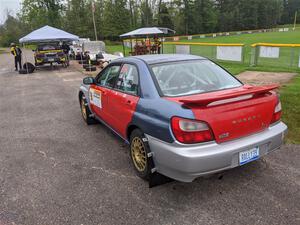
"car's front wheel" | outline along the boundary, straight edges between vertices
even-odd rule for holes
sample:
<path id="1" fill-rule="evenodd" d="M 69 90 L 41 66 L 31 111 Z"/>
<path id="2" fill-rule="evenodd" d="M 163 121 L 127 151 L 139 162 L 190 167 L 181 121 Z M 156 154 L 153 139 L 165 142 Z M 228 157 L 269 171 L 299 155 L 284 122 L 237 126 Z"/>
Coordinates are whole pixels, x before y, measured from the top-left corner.
<path id="1" fill-rule="evenodd" d="M 84 96 L 83 95 L 80 99 L 80 101 L 81 113 L 84 120 L 88 125 L 95 124 L 96 122 L 96 120 L 92 117 L 91 116 L 92 114 L 88 106 L 87 107 L 87 102 Z"/>
<path id="2" fill-rule="evenodd" d="M 148 180 L 151 173 L 151 169 L 153 168 L 153 163 L 152 158 L 147 155 L 150 153 L 150 149 L 145 137 L 143 133 L 140 129 L 136 129 L 131 133 L 130 138 L 130 157 L 135 170 L 138 176 L 142 178 L 143 179 Z"/>

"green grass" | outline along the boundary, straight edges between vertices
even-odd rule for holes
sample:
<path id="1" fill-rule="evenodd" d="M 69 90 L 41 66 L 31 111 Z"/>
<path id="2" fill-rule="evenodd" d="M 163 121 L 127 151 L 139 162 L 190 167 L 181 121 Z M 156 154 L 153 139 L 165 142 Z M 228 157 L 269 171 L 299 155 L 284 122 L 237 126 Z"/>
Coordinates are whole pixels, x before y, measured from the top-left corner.
<path id="1" fill-rule="evenodd" d="M 289 83 L 283 86 L 280 90 L 280 96 L 282 104 L 283 112 L 282 119 L 287 125 L 289 130 L 286 139 L 288 143 L 299 144 L 300 144 L 300 100 L 299 102 L 300 96 L 300 76 L 298 75 Z"/>
<path id="2" fill-rule="evenodd" d="M 270 43 L 276 43 L 289 44 L 300 43 L 300 28 L 298 27 L 295 31 L 283 32 L 270 32 L 264 33 L 246 34 L 227 36 L 222 36 L 214 38 L 210 37 L 206 38 L 195 38 L 194 36 L 192 40 L 188 40 L 185 38 L 181 38 L 180 42 L 190 42 L 213 43 L 240 43 L 245 45 L 244 50 L 244 62 L 241 64 L 244 64 L 243 69 L 249 69 L 251 54 L 252 44 L 257 43 L 263 42 Z M 299 58 L 300 54 L 300 48 L 296 48 L 286 47 L 284 48 L 280 48 L 280 57 L 277 59 L 263 58 L 259 58 L 257 66 L 263 68 L 267 71 L 273 71 L 276 66 L 278 71 L 295 71 L 299 72 L 298 65 Z M 210 58 L 214 60 L 215 55 L 216 47 L 206 46 L 191 46 L 191 53 L 197 55 L 201 55 Z M 174 52 L 174 47 L 171 45 L 165 47 L 166 52 Z M 243 66 L 237 66 L 241 68 Z M 232 68 L 228 68 L 229 70 Z"/>
<path id="3" fill-rule="evenodd" d="M 292 48 L 288 47 L 280 49 L 280 57 L 277 59 L 263 58 L 259 58 L 257 66 L 253 67 L 250 67 L 250 60 L 252 52 L 251 49 L 252 49 L 251 45 L 254 43 L 264 42 L 271 43 L 282 43 L 287 44 L 300 43 L 300 26 L 295 31 L 283 32 L 273 32 L 249 34 L 245 34 L 228 36 L 224 36 L 213 38 L 195 38 L 194 36 L 192 40 L 188 40 L 185 38 L 181 38 L 180 42 L 190 42 L 223 43 L 240 43 L 245 44 L 244 51 L 244 59 L 243 63 L 227 62 L 217 61 L 219 63 L 233 74 L 237 74 L 241 72 L 246 70 L 250 70 L 286 72 L 300 72 L 300 70 L 298 67 L 298 63 L 300 55 L 300 48 L 295 48 L 292 56 Z M 191 48 L 191 54 L 199 55 L 204 56 L 216 61 L 215 55 L 216 47 L 208 46 L 197 46 L 193 45 Z M 107 45 L 107 51 L 111 53 L 118 51 L 123 52 L 123 48 L 122 45 Z M 174 45 L 164 45 L 164 53 L 174 53 L 175 51 Z M 126 47 L 126 55 L 129 55 L 130 49 Z M 290 27 L 290 25 L 286 25 L 285 27 Z"/>

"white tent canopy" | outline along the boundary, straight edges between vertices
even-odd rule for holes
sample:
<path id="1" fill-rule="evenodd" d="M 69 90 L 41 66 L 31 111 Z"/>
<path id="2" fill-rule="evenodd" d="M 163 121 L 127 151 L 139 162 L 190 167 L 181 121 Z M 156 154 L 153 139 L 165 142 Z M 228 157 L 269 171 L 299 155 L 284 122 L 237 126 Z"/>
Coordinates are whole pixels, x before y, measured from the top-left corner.
<path id="1" fill-rule="evenodd" d="M 47 25 L 39 29 L 33 31 L 20 39 L 19 40 L 20 43 L 28 43 L 41 42 L 60 41 L 78 41 L 79 39 L 79 37 L 75 35 L 69 33 L 59 29 Z"/>
<path id="2" fill-rule="evenodd" d="M 159 28 L 155 27 L 148 27 L 144 28 L 140 28 L 130 32 L 120 35 L 120 37 L 128 37 L 143 36 L 150 35 L 161 34 L 165 33 Z"/>

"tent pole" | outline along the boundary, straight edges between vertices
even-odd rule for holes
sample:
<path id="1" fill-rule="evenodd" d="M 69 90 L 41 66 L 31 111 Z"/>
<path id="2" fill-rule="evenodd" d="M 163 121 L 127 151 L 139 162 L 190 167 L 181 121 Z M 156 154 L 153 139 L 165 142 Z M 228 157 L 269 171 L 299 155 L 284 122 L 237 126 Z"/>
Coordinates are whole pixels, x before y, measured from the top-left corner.
<path id="1" fill-rule="evenodd" d="M 124 41 L 125 40 L 122 40 L 123 50 L 124 58 L 126 55 L 125 48 Z"/>
<path id="2" fill-rule="evenodd" d="M 25 43 L 23 43 L 23 47 L 25 60 L 25 64 L 27 61 L 27 59 L 25 51 L 26 50 L 25 47 Z M 27 75 L 29 72 L 28 71 L 28 67 L 26 63 L 26 67 Z M 21 63 L 22 63 L 22 62 L 21 61 Z"/>
<path id="3" fill-rule="evenodd" d="M 162 54 L 164 54 L 164 37 L 162 37 L 162 43 L 161 41 L 162 45 L 161 50 Z"/>

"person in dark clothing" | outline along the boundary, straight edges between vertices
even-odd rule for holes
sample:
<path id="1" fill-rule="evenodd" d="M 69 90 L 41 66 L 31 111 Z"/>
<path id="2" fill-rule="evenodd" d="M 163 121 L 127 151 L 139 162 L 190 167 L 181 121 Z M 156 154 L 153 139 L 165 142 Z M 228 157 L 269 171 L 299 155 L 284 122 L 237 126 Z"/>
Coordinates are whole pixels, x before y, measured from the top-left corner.
<path id="1" fill-rule="evenodd" d="M 70 50 L 70 48 L 68 44 L 67 43 L 63 43 L 61 46 L 62 49 L 66 55 L 68 55 Z"/>
<path id="2" fill-rule="evenodd" d="M 11 53 L 14 57 L 15 63 L 15 70 L 18 71 L 18 66 L 19 64 L 19 69 L 22 69 L 21 61 L 22 57 L 22 53 L 21 49 L 18 46 L 17 47 L 15 43 L 11 43 L 11 50 L 10 48 Z"/>
<path id="3" fill-rule="evenodd" d="M 61 47 L 65 55 L 67 60 L 66 61 L 67 65 L 69 65 L 69 55 L 70 47 L 67 43 L 63 42 L 65 43 L 62 43 Z"/>

